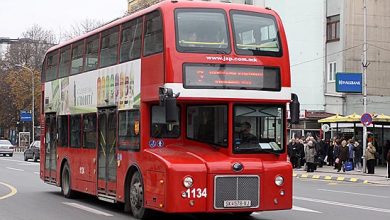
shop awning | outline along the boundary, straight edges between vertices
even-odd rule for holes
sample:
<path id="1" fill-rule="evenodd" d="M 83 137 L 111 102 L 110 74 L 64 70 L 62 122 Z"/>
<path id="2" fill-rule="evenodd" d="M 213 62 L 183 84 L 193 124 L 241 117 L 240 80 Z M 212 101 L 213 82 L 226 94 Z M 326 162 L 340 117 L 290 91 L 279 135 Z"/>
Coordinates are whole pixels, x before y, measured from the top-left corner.
<path id="1" fill-rule="evenodd" d="M 373 123 L 390 123 L 390 116 L 382 114 L 380 115 L 374 115 L 373 118 Z"/>
<path id="2" fill-rule="evenodd" d="M 332 116 L 322 119 L 318 120 L 319 123 L 332 123 L 341 122 L 345 122 L 345 119 L 347 119 L 343 116 L 341 116 L 337 114 L 337 115 Z"/>
<path id="3" fill-rule="evenodd" d="M 360 123 L 361 121 L 361 115 L 354 113 L 353 114 L 345 116 L 344 118 L 345 118 L 343 122 L 344 122 Z"/>

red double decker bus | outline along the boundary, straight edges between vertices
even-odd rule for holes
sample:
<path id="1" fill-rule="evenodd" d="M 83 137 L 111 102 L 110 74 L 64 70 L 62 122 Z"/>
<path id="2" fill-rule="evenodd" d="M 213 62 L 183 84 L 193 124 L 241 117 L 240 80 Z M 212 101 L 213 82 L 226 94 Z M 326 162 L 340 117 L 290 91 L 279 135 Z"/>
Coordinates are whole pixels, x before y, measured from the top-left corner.
<path id="1" fill-rule="evenodd" d="M 143 218 L 153 210 L 171 213 L 228 212 L 247 214 L 258 211 L 290 209 L 292 205 L 292 169 L 286 154 L 287 104 L 293 99 L 290 109 L 295 120 L 298 104 L 296 96 L 291 94 L 289 61 L 287 43 L 283 27 L 279 17 L 274 11 L 253 6 L 221 3 L 179 1 L 165 1 L 135 13 L 50 49 L 46 54 L 42 74 L 42 113 L 41 158 L 40 177 L 44 182 L 61 187 L 64 197 L 72 197 L 75 191 L 94 195 L 103 201 L 125 203 L 125 208 L 138 218 Z"/>

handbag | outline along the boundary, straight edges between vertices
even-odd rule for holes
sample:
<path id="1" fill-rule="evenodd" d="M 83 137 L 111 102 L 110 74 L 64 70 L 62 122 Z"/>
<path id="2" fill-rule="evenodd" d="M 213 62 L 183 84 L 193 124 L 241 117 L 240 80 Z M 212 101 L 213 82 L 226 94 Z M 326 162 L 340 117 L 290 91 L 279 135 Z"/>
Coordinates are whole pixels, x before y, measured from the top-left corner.
<path id="1" fill-rule="evenodd" d="M 346 162 L 345 161 L 344 166 L 345 171 L 351 171 L 353 169 L 353 165 L 352 162 Z"/>

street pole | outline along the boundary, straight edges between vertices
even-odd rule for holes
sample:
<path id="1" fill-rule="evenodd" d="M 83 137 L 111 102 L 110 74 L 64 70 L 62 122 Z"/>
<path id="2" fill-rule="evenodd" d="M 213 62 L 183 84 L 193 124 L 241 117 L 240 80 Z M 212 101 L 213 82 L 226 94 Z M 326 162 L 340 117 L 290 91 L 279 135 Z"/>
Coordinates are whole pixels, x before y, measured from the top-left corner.
<path id="1" fill-rule="evenodd" d="M 32 111 L 31 109 L 32 117 L 32 143 L 35 139 L 35 116 L 34 118 L 35 112 L 35 103 L 34 99 L 35 97 L 34 93 L 35 89 L 34 76 L 34 71 L 31 69 L 23 65 L 17 65 L 15 66 L 20 67 L 27 70 L 31 73 L 31 77 L 32 91 Z"/>
<path id="2" fill-rule="evenodd" d="M 363 29 L 364 33 L 363 53 L 363 63 L 362 63 L 364 83 L 363 84 L 364 88 L 363 89 L 363 109 L 364 107 L 363 114 L 368 112 L 367 111 L 367 66 L 368 68 L 367 59 L 367 9 L 366 0 L 362 0 L 364 1 L 364 8 L 363 6 L 364 14 L 364 20 Z M 366 173 L 366 164 L 367 162 L 365 158 L 366 153 L 367 141 L 367 126 L 363 124 L 363 172 Z"/>

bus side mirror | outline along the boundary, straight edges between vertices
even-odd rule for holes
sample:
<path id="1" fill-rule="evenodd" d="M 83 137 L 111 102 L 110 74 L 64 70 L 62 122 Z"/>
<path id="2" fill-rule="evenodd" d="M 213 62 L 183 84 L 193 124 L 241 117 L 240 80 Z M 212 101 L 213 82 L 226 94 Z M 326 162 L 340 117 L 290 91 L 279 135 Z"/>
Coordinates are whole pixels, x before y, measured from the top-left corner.
<path id="1" fill-rule="evenodd" d="M 159 90 L 160 101 L 160 105 L 165 107 L 165 115 L 166 123 L 174 123 L 178 121 L 177 99 L 179 97 L 180 93 L 174 94 L 172 89 L 160 87 Z"/>
<path id="2" fill-rule="evenodd" d="M 293 124 L 298 124 L 299 122 L 300 104 L 298 100 L 298 96 L 296 94 L 292 93 L 291 95 L 290 110 L 290 116 L 291 120 L 290 123 Z"/>

